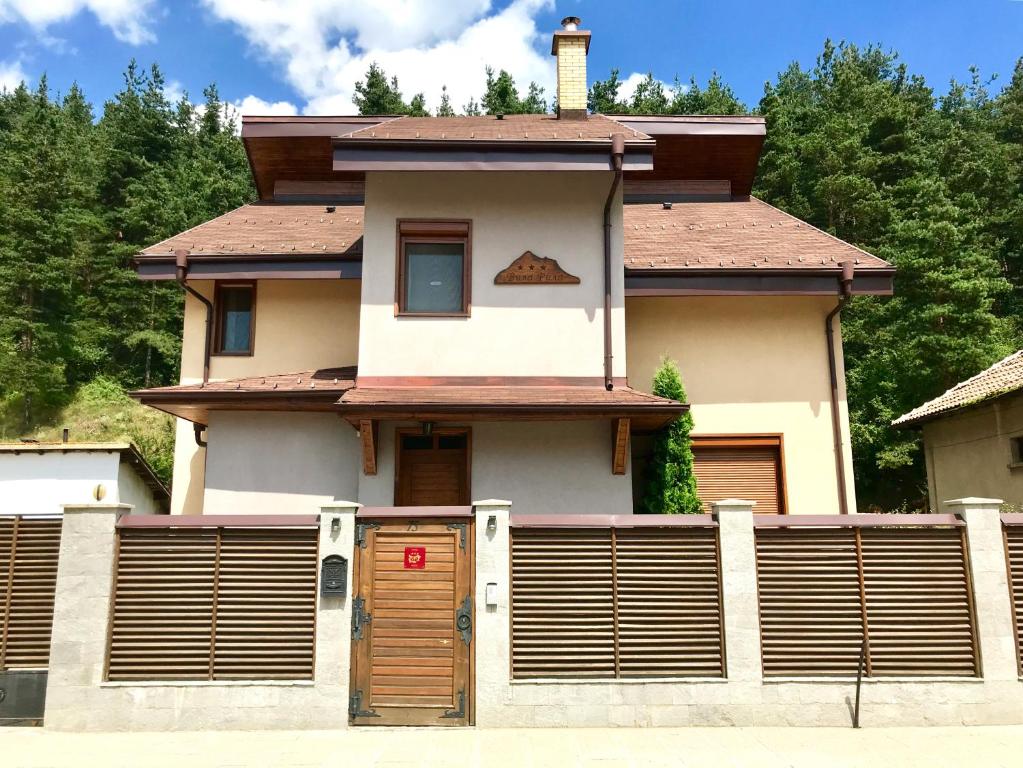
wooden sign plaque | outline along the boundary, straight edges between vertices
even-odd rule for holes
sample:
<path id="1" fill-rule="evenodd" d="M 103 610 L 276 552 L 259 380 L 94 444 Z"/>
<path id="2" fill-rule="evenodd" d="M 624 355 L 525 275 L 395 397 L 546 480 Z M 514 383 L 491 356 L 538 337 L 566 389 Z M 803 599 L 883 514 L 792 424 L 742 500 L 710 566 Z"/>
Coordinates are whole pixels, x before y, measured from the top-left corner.
<path id="1" fill-rule="evenodd" d="M 527 250 L 507 267 L 496 275 L 494 281 L 496 285 L 539 284 L 580 284 L 580 278 L 565 271 L 556 260 L 551 258 L 539 257 Z"/>

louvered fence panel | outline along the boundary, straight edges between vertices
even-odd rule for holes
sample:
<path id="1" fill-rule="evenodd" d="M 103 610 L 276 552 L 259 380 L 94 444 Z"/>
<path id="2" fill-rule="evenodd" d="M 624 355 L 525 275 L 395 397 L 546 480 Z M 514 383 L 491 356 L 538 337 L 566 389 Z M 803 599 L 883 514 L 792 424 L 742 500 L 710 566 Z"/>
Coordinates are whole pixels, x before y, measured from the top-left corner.
<path id="1" fill-rule="evenodd" d="M 256 529 L 224 529 L 221 535 L 215 622 L 214 679 L 312 679 L 317 567 L 317 529 Z"/>
<path id="2" fill-rule="evenodd" d="M 5 587 L 0 592 L 3 608 L 2 623 L 0 627 L 0 669 L 18 669 L 45 668 L 48 662 L 53 616 L 53 609 L 62 521 L 58 519 L 37 519 L 20 517 L 0 519 L 0 583 Z"/>
<path id="3" fill-rule="evenodd" d="M 722 621 L 718 560 L 717 529 L 711 528 L 623 529 L 615 530 L 615 564 L 617 596 L 617 619 L 620 677 L 662 676 L 723 676 Z"/>
<path id="4" fill-rule="evenodd" d="M 978 672 L 973 615 L 965 549 L 965 528 L 916 528 L 874 527 L 862 529 L 862 547 L 871 668 L 873 675 L 950 675 L 975 676 Z"/>
<path id="5" fill-rule="evenodd" d="M 1008 577 L 1012 601 L 1018 662 L 1020 666 L 1020 673 L 1023 674 L 1023 525 L 1006 525 L 1004 529 L 1008 567 Z"/>
<path id="6" fill-rule="evenodd" d="M 611 529 L 553 530 L 516 529 L 512 536 L 512 675 L 516 678 L 569 677 L 614 677 L 615 659 L 611 539 Z"/>
<path id="7" fill-rule="evenodd" d="M 211 634 L 217 549 L 216 529 L 166 529 L 126 529 L 120 531 L 114 601 L 108 664 L 108 680 L 139 680 L 209 679 L 211 672 Z"/>
<path id="8" fill-rule="evenodd" d="M 863 620 L 855 535 L 852 529 L 778 529 L 762 528 L 756 530 L 756 547 L 764 676 L 855 675 L 863 639 Z"/>

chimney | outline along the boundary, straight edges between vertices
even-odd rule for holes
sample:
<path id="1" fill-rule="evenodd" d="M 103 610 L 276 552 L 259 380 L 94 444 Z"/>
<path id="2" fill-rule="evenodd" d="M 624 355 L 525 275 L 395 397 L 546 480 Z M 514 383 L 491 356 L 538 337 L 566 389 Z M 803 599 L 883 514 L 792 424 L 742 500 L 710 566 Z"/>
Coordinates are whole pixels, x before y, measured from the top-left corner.
<path id="1" fill-rule="evenodd" d="M 574 120 L 585 119 L 587 100 L 586 57 L 590 41 L 590 32 L 577 29 L 580 22 L 579 17 L 569 16 L 562 20 L 562 28 L 554 33 L 552 44 L 552 55 L 557 56 L 557 85 L 558 119 Z"/>

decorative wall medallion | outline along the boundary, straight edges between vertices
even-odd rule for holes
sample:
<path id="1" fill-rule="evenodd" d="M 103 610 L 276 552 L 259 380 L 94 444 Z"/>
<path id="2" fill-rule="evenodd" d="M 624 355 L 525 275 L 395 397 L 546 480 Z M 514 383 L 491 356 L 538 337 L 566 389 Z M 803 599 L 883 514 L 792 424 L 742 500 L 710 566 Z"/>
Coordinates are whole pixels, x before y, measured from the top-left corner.
<path id="1" fill-rule="evenodd" d="M 498 285 L 521 284 L 580 284 L 580 278 L 570 274 L 563 269 L 555 259 L 540 257 L 527 250 L 507 267 L 496 275 L 494 282 Z"/>

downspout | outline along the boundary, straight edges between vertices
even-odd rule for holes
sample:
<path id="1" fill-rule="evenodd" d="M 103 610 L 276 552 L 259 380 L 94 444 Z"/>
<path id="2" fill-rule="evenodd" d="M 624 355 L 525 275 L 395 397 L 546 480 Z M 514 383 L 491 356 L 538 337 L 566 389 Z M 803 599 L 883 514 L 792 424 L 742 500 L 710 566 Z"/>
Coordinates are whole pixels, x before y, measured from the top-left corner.
<path id="1" fill-rule="evenodd" d="M 611 164 L 614 175 L 612 184 L 604 208 L 603 220 L 604 242 L 604 308 L 603 316 L 604 329 L 604 383 L 606 390 L 611 391 L 613 387 L 612 358 L 612 325 L 611 314 L 612 302 L 611 289 L 612 277 L 611 244 L 611 216 L 613 203 L 623 176 L 624 138 L 623 134 L 614 134 L 612 138 L 611 153 Z"/>
<path id="2" fill-rule="evenodd" d="M 831 391 L 831 409 L 833 428 L 833 438 L 836 460 L 836 471 L 839 499 L 840 514 L 848 514 L 847 483 L 845 472 L 843 443 L 841 421 L 838 405 L 839 395 L 839 387 L 834 339 L 834 322 L 852 296 L 852 286 L 854 278 L 854 263 L 847 261 L 842 263 L 838 304 L 827 316 L 825 322 Z"/>
<path id="3" fill-rule="evenodd" d="M 188 263 L 189 252 L 183 249 L 175 250 L 176 268 L 176 280 L 181 287 L 205 306 L 206 310 L 206 328 L 204 344 L 203 373 L 203 385 L 209 382 L 213 307 L 212 303 L 187 283 Z"/>
<path id="4" fill-rule="evenodd" d="M 206 440 L 202 438 L 202 434 L 207 428 L 207 426 L 199 423 L 193 423 L 194 435 L 195 441 L 197 446 L 203 448 L 207 447 L 208 444 Z"/>

